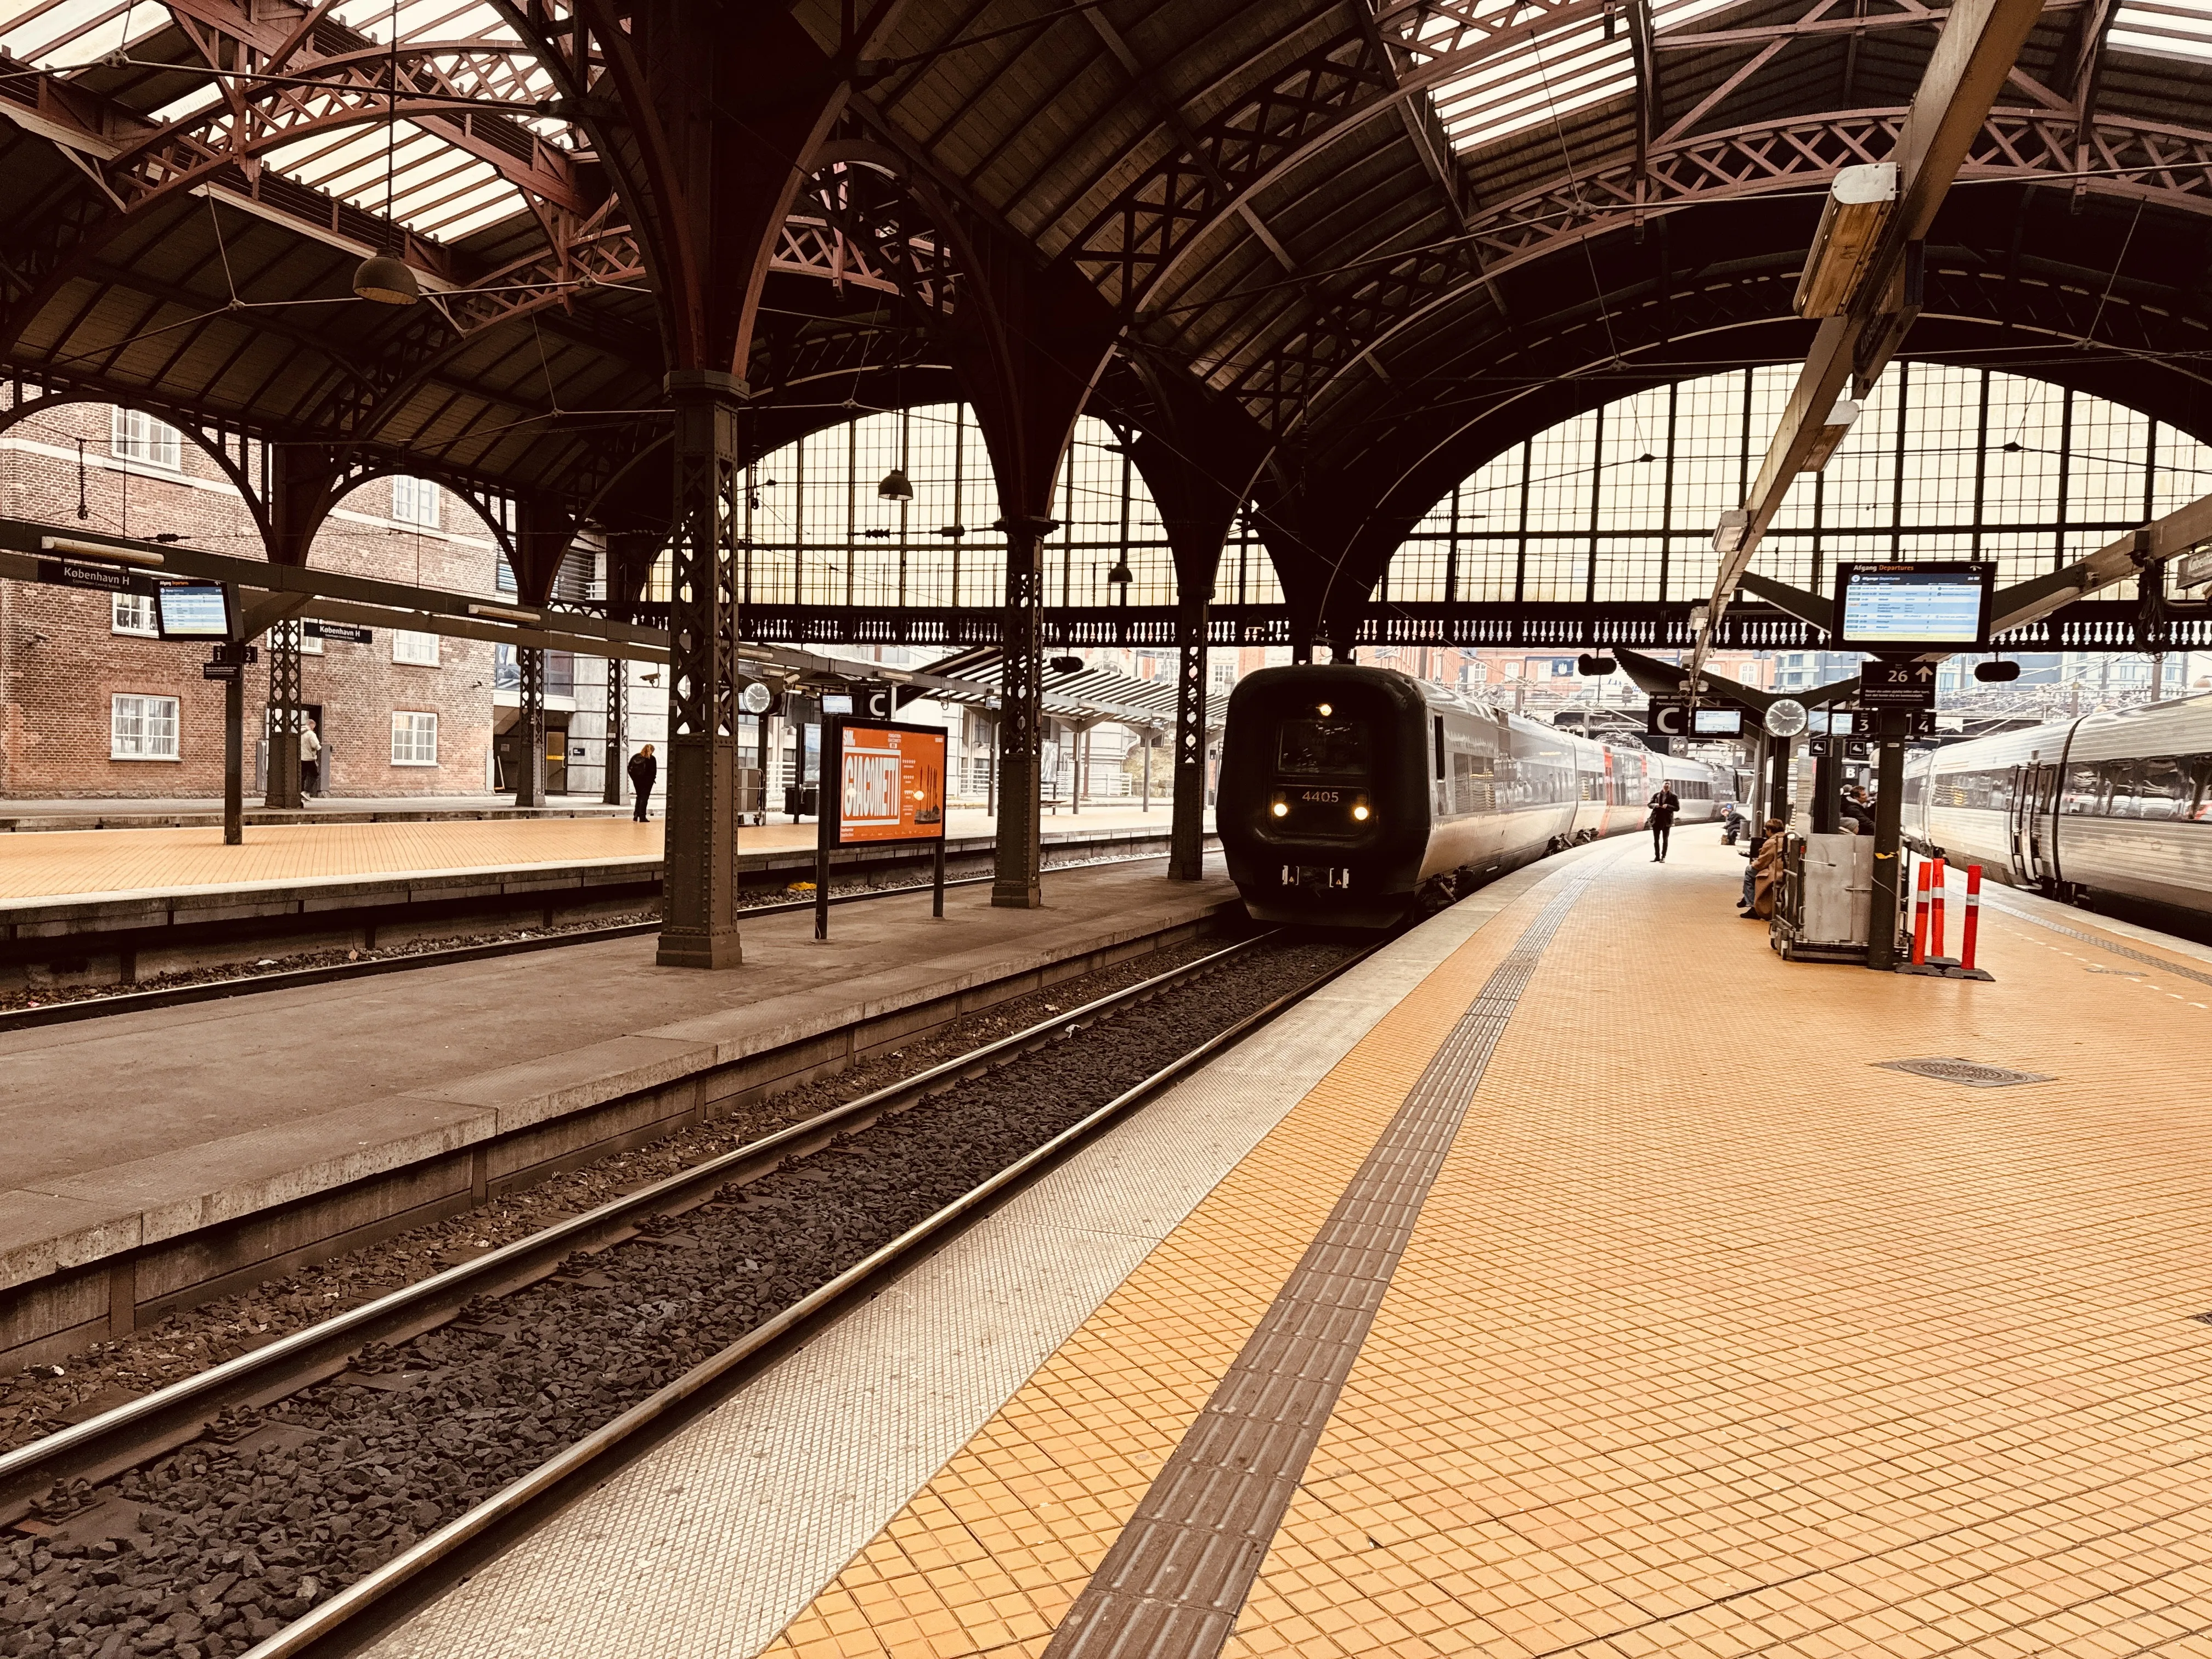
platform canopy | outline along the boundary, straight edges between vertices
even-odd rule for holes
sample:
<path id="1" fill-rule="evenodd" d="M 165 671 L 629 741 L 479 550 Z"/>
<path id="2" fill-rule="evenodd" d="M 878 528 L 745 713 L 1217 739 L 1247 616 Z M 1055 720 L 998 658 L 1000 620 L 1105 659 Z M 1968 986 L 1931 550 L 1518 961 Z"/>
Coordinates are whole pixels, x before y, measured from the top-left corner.
<path id="1" fill-rule="evenodd" d="M 1294 629 L 1355 613 L 1406 531 L 1462 477 L 1515 441 L 1633 389 L 1808 349 L 1791 300 L 1828 185 L 1841 167 L 1887 158 L 1950 12 L 1915 0 L 989 0 L 962 4 L 583 0 L 0 0 L 1 363 L 15 381 L 14 412 L 57 395 L 132 404 L 199 432 L 273 442 L 277 462 L 237 474 L 262 495 L 272 551 L 301 560 L 320 510 L 380 471 L 434 476 L 488 503 L 513 502 L 524 587 L 541 586 L 579 524 L 646 558 L 672 526 L 670 371 L 734 375 L 746 391 L 741 447 L 754 455 L 859 410 L 962 397 L 976 406 L 1007 492 L 1044 473 L 1079 410 L 1124 430 L 1194 582 L 1235 514 L 1247 509 L 1278 562 Z M 1994 359 L 2211 437 L 2212 4 L 2206 0 L 2056 0 L 2043 9 L 1926 240 L 1924 292 L 1909 349 Z M 354 297 L 364 259 L 401 260 L 422 294 L 411 306 Z"/>

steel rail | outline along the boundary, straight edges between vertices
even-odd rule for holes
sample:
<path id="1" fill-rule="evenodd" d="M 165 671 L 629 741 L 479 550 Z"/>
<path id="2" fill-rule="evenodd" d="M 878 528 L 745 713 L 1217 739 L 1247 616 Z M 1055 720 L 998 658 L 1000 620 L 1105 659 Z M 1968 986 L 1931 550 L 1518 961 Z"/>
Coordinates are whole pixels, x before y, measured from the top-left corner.
<path id="1" fill-rule="evenodd" d="M 752 1182 L 790 1158 L 802 1158 L 947 1089 L 1203 975 L 1280 935 L 1273 931 L 1233 945 L 962 1054 L 446 1270 L 0 1455 L 0 1526 L 29 1514 L 36 1498 L 57 1486 L 94 1485 L 198 1438 L 225 1410 L 263 1407 L 342 1371 L 365 1345 L 400 1343 L 448 1322 L 477 1297 L 507 1295 L 554 1274 L 574 1252 L 601 1250 L 639 1235 L 641 1221 L 703 1206 L 723 1187 Z M 1215 1037 L 1084 1121 L 1095 1125 L 1204 1056 L 1245 1034 L 1366 954 L 1363 952 Z M 919 1228 L 933 1231 L 976 1200 L 972 1194 Z M 1068 1131 L 1048 1145 L 1067 1144 Z M 1017 1168 L 1034 1167 L 1035 1152 Z"/>
<path id="2" fill-rule="evenodd" d="M 171 1007 L 562 947 L 635 937 L 660 930 L 657 920 L 367 960 L 271 972 L 137 992 L 126 992 L 0 1012 L 0 1034 L 137 1012 Z M 930 891 L 931 883 L 925 881 L 832 896 L 830 904 L 841 905 Z M 1044 871 L 1094 868 L 1166 858 L 1164 851 L 1043 865 Z M 740 907 L 741 918 L 811 911 L 816 902 L 812 898 Z M 985 875 L 946 879 L 947 889 L 989 883 L 994 877 Z"/>

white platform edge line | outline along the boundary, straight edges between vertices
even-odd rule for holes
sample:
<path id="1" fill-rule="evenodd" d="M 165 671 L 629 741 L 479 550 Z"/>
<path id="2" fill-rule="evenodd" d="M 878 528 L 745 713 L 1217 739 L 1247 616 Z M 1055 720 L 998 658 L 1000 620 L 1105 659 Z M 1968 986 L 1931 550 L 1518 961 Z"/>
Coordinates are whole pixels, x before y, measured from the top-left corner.
<path id="1" fill-rule="evenodd" d="M 1386 948 L 1280 1021 L 1164 1095 L 791 1356 L 380 1642 L 372 1659 L 599 1659 L 619 1654 L 751 1659 L 812 1602 L 1191 1212 L 1393 1006 L 1504 908 L 1578 860 L 1572 853 L 1507 875 Z"/>

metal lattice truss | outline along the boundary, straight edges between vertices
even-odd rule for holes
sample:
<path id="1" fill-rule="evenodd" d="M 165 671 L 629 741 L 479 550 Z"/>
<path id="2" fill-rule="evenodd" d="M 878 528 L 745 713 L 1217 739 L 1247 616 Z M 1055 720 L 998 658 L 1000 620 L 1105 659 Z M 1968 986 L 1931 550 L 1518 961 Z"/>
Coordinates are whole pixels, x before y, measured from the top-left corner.
<path id="1" fill-rule="evenodd" d="M 1703 204 L 1797 192 L 1829 182 L 1842 167 L 1878 161 L 1892 149 L 1906 112 L 1899 108 L 1747 128 L 1686 139 L 1577 179 L 1559 179 L 1471 219 L 1465 236 L 1445 246 L 1382 264 L 1235 384 L 1234 390 L 1269 424 L 1291 428 L 1316 400 L 1372 354 L 1386 352 L 1397 335 L 1508 274 L 1586 240 Z M 2101 189 L 2196 214 L 2212 215 L 2212 134 L 2107 117 L 2088 128 L 2085 143 Z M 2072 113 L 2036 110 L 1993 113 L 1960 176 L 1967 180 L 2072 180 L 2085 139 Z"/>
<path id="2" fill-rule="evenodd" d="M 1581 328 L 1547 273 L 1603 287 L 1601 257 L 1724 203 L 1772 202 L 1780 225 L 1842 167 L 1886 157 L 1946 9 L 1926 0 L 1111 0 L 1086 9 L 1004 0 L 957 9 L 797 0 L 787 10 L 844 92 L 797 160 L 804 178 L 763 257 L 778 321 L 740 329 L 738 373 L 755 398 L 834 410 L 820 384 L 960 358 L 947 343 L 996 312 L 1004 271 L 1024 262 L 1079 276 L 1123 354 L 1212 387 L 1272 455 L 1362 458 L 1396 440 L 1376 425 L 1481 339 L 1496 361 Z M 340 447 L 336 477 L 404 463 L 428 474 L 598 498 L 667 437 L 662 371 L 687 351 L 669 281 L 685 236 L 657 202 L 673 164 L 641 137 L 658 72 L 636 40 L 657 11 L 625 0 L 18 0 L 0 27 L 0 143 L 17 179 L 0 267 L 0 362 L 46 387 Z M 2199 0 L 2055 0 L 1960 175 L 1967 185 L 2053 185 L 2191 219 L 2212 213 L 2212 106 Z M 343 299 L 350 261 L 389 247 L 418 271 L 430 303 L 392 316 L 283 309 Z M 2093 331 L 2154 303 L 2115 283 Z M 1142 389 L 1106 376 L 1120 418 L 1146 422 Z"/>

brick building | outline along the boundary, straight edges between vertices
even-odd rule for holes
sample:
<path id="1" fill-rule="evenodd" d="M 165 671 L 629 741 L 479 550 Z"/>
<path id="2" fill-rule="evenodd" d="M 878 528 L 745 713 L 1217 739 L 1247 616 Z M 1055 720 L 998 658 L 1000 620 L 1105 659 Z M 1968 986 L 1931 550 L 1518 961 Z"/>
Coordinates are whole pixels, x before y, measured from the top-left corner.
<path id="1" fill-rule="evenodd" d="M 0 797 L 210 797 L 222 791 L 222 687 L 199 676 L 208 647 L 158 639 L 147 599 L 8 581 L 0 585 Z M 480 795 L 494 786 L 499 647 L 474 641 L 380 629 L 368 644 L 308 639 L 303 659 L 304 697 L 327 744 L 322 789 L 333 796 Z M 249 510 L 214 460 L 186 435 L 143 416 L 90 403 L 41 408 L 0 434 L 0 513 L 16 518 L 142 538 L 172 532 L 193 545 L 249 558 L 266 556 Z M 495 597 L 501 564 L 491 532 L 468 503 L 425 480 L 372 480 L 347 497 L 318 535 L 310 556 L 315 567 Z M 250 770 L 267 683 L 265 664 L 246 670 Z"/>

